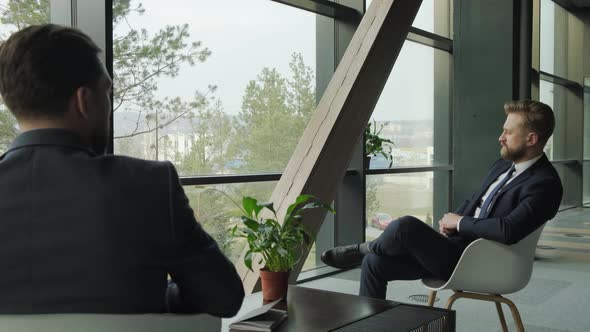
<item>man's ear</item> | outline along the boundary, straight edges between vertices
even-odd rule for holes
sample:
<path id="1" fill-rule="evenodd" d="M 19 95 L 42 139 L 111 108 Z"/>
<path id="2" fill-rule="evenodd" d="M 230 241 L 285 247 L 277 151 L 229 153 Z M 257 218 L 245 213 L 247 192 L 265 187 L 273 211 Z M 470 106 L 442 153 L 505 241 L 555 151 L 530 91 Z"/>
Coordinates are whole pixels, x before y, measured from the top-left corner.
<path id="1" fill-rule="evenodd" d="M 86 87 L 80 87 L 75 90 L 73 101 L 74 106 L 76 114 L 87 120 L 90 116 L 90 111 L 88 107 L 90 103 L 91 90 Z"/>
<path id="2" fill-rule="evenodd" d="M 538 134 L 534 132 L 531 132 L 527 134 L 527 145 L 530 146 L 536 145 L 539 141 L 539 139 Z"/>

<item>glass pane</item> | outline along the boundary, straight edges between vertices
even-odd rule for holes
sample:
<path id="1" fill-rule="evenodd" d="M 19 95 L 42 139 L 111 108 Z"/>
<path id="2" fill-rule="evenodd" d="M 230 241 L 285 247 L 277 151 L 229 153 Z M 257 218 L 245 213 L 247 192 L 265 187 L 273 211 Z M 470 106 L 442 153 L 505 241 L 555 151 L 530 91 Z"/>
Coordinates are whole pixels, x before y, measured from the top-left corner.
<path id="1" fill-rule="evenodd" d="M 553 109 L 556 122 L 554 133 L 547 143 L 544 150 L 550 160 L 562 160 L 567 158 L 567 114 L 566 110 L 567 98 L 567 90 L 565 87 L 542 80 L 541 79 L 539 89 L 539 97 L 540 101 L 547 104 Z"/>
<path id="2" fill-rule="evenodd" d="M 242 214 L 240 209 L 236 204 L 240 205 L 244 196 L 251 196 L 261 202 L 268 202 L 277 182 L 272 182 L 241 183 L 233 184 L 210 185 L 196 186 L 184 186 L 185 192 L 189 200 L 190 205 L 194 212 L 195 218 L 201 223 L 204 228 L 217 242 L 220 247 L 228 257 L 235 263 L 245 248 L 246 244 L 242 239 L 238 239 L 232 240 L 229 234 L 232 228 L 239 222 L 239 218 Z M 323 264 L 319 259 L 315 251 L 315 242 L 305 261 L 302 271 L 308 270 Z"/>
<path id="3" fill-rule="evenodd" d="M 181 175 L 281 172 L 288 161 L 316 105 L 315 86 L 315 14 L 267 0 L 170 1 L 146 0 L 141 2 L 133 1 L 128 9 L 119 2 L 114 2 L 114 105 L 115 153 L 150 159 L 169 160 L 175 163 Z"/>
<path id="4" fill-rule="evenodd" d="M 583 122 L 583 159 L 590 159 L 590 93 L 584 93 L 583 96 L 584 109 Z M 586 80 L 585 91 L 587 88 L 590 84 L 590 79 L 586 77 L 585 82 Z"/>
<path id="5" fill-rule="evenodd" d="M 0 0 L 0 44 L 14 32 L 29 25 L 46 23 L 50 22 L 50 4 L 49 0 L 28 1 L 26 5 L 22 4 L 21 1 L 7 0 Z M 6 149 L 18 133 L 18 129 L 16 121 L 12 115 L 8 110 L 0 98 L 0 154 L 4 153 Z"/>
<path id="6" fill-rule="evenodd" d="M 553 164 L 559 176 L 562 183 L 563 189 L 563 195 L 562 200 L 560 205 L 560 209 L 565 208 L 571 207 L 576 205 L 579 198 L 579 194 L 578 190 L 580 189 L 579 184 L 579 169 L 577 165 L 557 164 Z"/>
<path id="7" fill-rule="evenodd" d="M 373 175 L 367 176 L 366 201 L 366 213 L 367 217 L 366 238 L 367 241 L 373 240 L 380 235 L 391 220 L 407 215 L 412 215 L 432 226 L 433 222 L 433 172 L 423 172 L 419 173 L 410 173 L 390 175 Z"/>
<path id="8" fill-rule="evenodd" d="M 450 9 L 452 5 L 452 1 L 446 0 L 423 0 L 420 8 L 416 16 L 412 25 L 417 28 L 443 36 L 447 38 L 451 38 L 451 33 L 450 33 L 452 24 L 450 12 Z M 366 0 L 366 8 L 368 8 L 372 2 L 372 0 Z"/>
<path id="9" fill-rule="evenodd" d="M 256 183 L 228 184 L 200 186 L 185 186 L 184 189 L 197 220 L 201 223 L 204 228 L 217 242 L 227 256 L 234 262 L 237 260 L 245 247 L 245 241 L 236 240 L 232 243 L 229 233 L 232 227 L 239 222 L 238 218 L 241 214 L 241 209 L 235 204 L 241 204 L 243 196 L 250 196 L 260 201 L 268 201 L 277 182 L 258 182 Z"/>
<path id="10" fill-rule="evenodd" d="M 377 129 L 381 129 L 380 136 L 391 140 L 395 144 L 388 146 L 392 149 L 393 167 L 398 166 L 447 164 L 449 160 L 449 127 L 450 89 L 449 78 L 451 57 L 448 53 L 415 43 L 410 41 L 406 41 L 374 110 L 372 117 L 376 122 Z M 389 164 L 388 160 L 381 155 L 372 157 L 370 168 L 388 168 Z M 440 138 L 435 141 L 434 136 Z"/>
<path id="11" fill-rule="evenodd" d="M 540 16 L 540 70 L 552 74 L 563 77 L 567 77 L 567 62 L 568 18 L 568 12 L 564 9 L 550 0 L 541 0 Z"/>
<path id="12" fill-rule="evenodd" d="M 590 162 L 584 162 L 583 165 L 583 200 L 582 200 L 584 205 L 589 205 L 590 203 Z"/>

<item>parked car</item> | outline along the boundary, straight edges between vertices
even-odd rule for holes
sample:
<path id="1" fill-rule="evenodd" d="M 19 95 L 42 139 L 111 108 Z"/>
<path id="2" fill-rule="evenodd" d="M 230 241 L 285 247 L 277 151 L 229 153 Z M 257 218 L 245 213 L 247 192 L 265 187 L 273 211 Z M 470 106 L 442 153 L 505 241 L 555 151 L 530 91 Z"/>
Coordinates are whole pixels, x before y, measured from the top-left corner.
<path id="1" fill-rule="evenodd" d="M 375 213 L 371 219 L 371 225 L 381 230 L 382 230 L 386 229 L 389 224 L 391 223 L 392 219 L 392 218 L 389 214 L 385 213 Z"/>

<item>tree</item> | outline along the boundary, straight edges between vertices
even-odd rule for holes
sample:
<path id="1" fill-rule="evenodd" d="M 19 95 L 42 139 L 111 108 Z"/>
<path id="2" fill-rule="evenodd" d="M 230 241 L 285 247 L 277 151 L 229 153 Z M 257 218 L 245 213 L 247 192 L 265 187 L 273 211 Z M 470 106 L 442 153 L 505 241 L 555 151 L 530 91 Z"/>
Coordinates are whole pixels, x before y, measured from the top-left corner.
<path id="1" fill-rule="evenodd" d="M 7 149 L 9 145 L 16 136 L 17 135 L 16 122 L 14 118 L 10 112 L 6 109 L 0 105 L 0 155 Z"/>
<path id="2" fill-rule="evenodd" d="M 8 34 L 30 25 L 48 23 L 50 19 L 50 4 L 48 0 L 9 0 L 6 5 L 0 5 L 0 9 L 2 12 L 0 17 L 0 21 L 8 30 Z M 2 40 L 4 40 L 6 36 L 2 36 Z"/>
<path id="3" fill-rule="evenodd" d="M 315 107 L 314 75 L 311 69 L 304 64 L 301 54 L 294 53 L 288 66 L 291 70 L 291 78 L 285 78 L 275 69 L 264 68 L 255 80 L 249 82 L 242 100 L 241 110 L 235 125 L 240 140 L 236 140 L 233 149 L 243 162 L 242 169 L 246 171 L 282 171 L 292 154 Z"/>
<path id="4" fill-rule="evenodd" d="M 192 142 L 189 153 L 183 156 L 178 155 L 176 159 L 180 161 L 178 164 L 179 171 L 184 174 L 199 175 L 216 173 L 224 170 L 226 166 L 226 160 L 230 159 L 227 154 L 229 141 L 232 135 L 232 124 L 230 116 L 224 113 L 221 104 L 220 100 L 215 100 L 212 104 L 208 104 L 204 107 L 198 110 L 195 117 L 190 120 L 192 131 Z"/>
<path id="5" fill-rule="evenodd" d="M 0 43 L 11 33 L 32 24 L 40 24 L 49 22 L 49 0 L 9 0 L 6 5 L 0 5 L 0 22 L 5 31 L 0 36 Z M 12 115 L 4 105 L 0 98 L 0 154 L 5 150 L 18 133 L 16 121 Z"/>
<path id="6" fill-rule="evenodd" d="M 180 119 L 193 116 L 205 103 L 207 95 L 215 91 L 216 86 L 209 86 L 207 92 L 203 93 L 196 91 L 192 100 L 183 100 L 179 97 L 157 98 L 155 92 L 158 87 L 158 78 L 177 76 L 182 65 L 194 65 L 199 62 L 205 62 L 212 52 L 199 41 L 191 41 L 187 24 L 167 26 L 152 35 L 144 29 L 138 30 L 129 24 L 127 18 L 133 14 L 143 15 L 145 11 L 141 3 L 133 6 L 131 0 L 113 0 L 113 30 L 114 90 L 113 88 L 114 111 L 123 110 L 137 112 L 136 127 L 129 132 L 114 136 L 116 140 L 150 133 L 162 129 Z M 32 24 L 40 24 L 49 22 L 50 5 L 48 0 L 9 0 L 5 6 L 0 7 L 1 12 L 0 20 L 8 34 Z M 0 137 L 5 140 L 10 133 L 2 131 Z"/>

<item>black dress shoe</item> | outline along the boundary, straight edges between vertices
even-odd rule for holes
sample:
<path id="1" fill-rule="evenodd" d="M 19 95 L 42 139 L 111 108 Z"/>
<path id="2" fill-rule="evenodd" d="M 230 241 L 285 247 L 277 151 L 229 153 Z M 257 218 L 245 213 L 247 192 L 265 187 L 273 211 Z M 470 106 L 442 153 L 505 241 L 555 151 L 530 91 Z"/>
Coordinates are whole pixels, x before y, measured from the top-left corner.
<path id="1" fill-rule="evenodd" d="M 342 269 L 351 268 L 357 266 L 362 262 L 364 255 L 359 251 L 359 247 L 358 243 L 353 245 L 343 246 L 337 247 L 324 251 L 321 255 L 321 259 L 326 265 Z"/>

